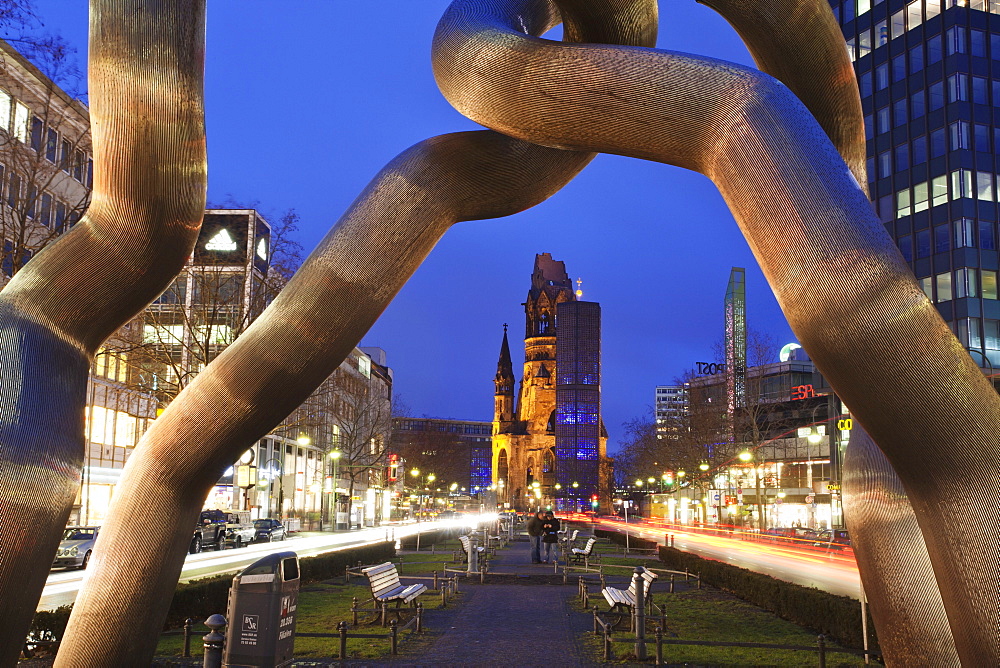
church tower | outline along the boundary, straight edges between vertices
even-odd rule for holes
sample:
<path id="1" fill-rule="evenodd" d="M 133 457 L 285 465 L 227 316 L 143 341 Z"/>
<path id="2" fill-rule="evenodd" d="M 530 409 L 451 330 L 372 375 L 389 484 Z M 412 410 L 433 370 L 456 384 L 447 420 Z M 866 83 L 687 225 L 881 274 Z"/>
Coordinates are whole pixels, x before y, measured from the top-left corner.
<path id="1" fill-rule="evenodd" d="M 503 338 L 497 368 L 497 372 L 494 380 L 495 386 L 495 403 L 493 435 L 509 430 L 514 419 L 514 388 L 515 382 L 507 335 L 507 327 L 505 323 Z"/>
<path id="2" fill-rule="evenodd" d="M 598 488 L 598 464 L 604 457 L 607 436 L 599 417 L 599 378 L 589 366 L 584 369 L 577 357 L 585 357 L 587 364 L 599 364 L 599 306 L 579 300 L 563 262 L 554 260 L 549 253 L 536 254 L 528 296 L 523 304 L 525 315 L 525 354 L 520 385 L 515 404 L 513 367 L 505 328 L 495 379 L 495 404 L 493 438 L 493 480 L 497 488 L 499 501 L 512 509 L 534 509 L 547 507 L 572 508 Z M 560 363 L 571 376 L 557 370 L 557 355 Z M 557 403 L 557 385 L 564 395 Z M 586 426 L 576 426 L 577 417 L 586 422 Z M 598 307 L 596 321 L 590 314 Z M 557 404 L 564 405 L 562 412 L 557 411 Z M 562 329 L 567 329 L 564 343 Z"/>

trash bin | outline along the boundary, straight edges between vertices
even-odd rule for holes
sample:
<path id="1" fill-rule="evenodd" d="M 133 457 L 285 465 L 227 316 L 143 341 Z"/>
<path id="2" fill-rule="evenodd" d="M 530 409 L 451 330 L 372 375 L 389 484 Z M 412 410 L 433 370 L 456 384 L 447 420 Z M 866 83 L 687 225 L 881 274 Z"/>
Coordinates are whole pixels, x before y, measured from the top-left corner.
<path id="1" fill-rule="evenodd" d="M 292 663 L 299 578 L 299 563 L 296 553 L 287 551 L 268 555 L 255 562 L 234 577 L 229 596 L 227 614 L 229 621 L 223 665 L 229 667 L 277 668 Z"/>

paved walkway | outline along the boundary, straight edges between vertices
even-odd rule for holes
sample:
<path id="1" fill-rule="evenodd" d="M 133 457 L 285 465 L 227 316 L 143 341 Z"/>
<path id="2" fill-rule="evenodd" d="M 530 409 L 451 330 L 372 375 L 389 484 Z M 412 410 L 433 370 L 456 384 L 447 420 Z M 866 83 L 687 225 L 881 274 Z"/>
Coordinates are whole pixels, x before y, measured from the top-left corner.
<path id="1" fill-rule="evenodd" d="M 571 585 L 555 584 L 551 565 L 531 565 L 529 543 L 522 538 L 499 552 L 490 564 L 490 573 L 496 574 L 493 579 L 503 581 L 501 574 L 507 573 L 519 576 L 506 581 L 517 584 L 478 584 L 475 580 L 461 583 L 464 600 L 456 613 L 450 616 L 450 627 L 425 651 L 417 656 L 403 656 L 392 663 L 421 666 L 585 666 L 598 665 L 585 659 L 581 639 L 591 623 L 589 616 L 570 609 L 569 602 L 576 594 L 576 588 Z"/>

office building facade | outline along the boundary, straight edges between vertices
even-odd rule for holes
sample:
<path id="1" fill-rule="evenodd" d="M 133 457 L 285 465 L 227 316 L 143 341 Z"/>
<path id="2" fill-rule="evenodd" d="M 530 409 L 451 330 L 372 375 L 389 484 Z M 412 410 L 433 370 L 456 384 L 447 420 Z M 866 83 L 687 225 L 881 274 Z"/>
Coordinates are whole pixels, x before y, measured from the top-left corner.
<path id="1" fill-rule="evenodd" d="M 1000 198 L 1000 162 L 996 159 L 1000 138 L 1000 2 L 982 0 L 849 0 L 830 2 L 844 32 L 857 75 L 864 113 L 868 153 L 867 169 L 872 200 L 881 219 L 924 290 L 977 363 L 989 373 L 1000 367 L 1000 304 L 997 285 L 998 259 L 998 202 Z"/>

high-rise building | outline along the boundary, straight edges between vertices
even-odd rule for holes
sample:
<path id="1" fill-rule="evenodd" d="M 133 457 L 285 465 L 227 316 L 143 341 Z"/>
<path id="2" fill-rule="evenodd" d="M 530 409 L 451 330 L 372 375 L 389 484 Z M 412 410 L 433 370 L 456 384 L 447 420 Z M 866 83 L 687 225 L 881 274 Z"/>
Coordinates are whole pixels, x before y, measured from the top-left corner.
<path id="1" fill-rule="evenodd" d="M 661 439 L 682 429 L 687 414 L 688 400 L 687 388 L 681 384 L 673 386 L 656 386 L 655 391 L 655 401 L 654 405 L 657 437 Z"/>
<path id="2" fill-rule="evenodd" d="M 517 509 L 552 505 L 561 508 L 589 507 L 589 500 L 596 495 L 606 502 L 609 464 L 606 455 L 607 434 L 600 416 L 600 307 L 597 303 L 580 301 L 562 261 L 554 261 L 549 253 L 537 254 L 525 308 L 525 358 L 519 392 L 515 395 L 515 379 L 505 325 L 495 381 L 495 411 L 493 429 L 493 477 L 499 500 Z"/>
<path id="3" fill-rule="evenodd" d="M 882 222 L 912 268 L 918 282 L 980 366 L 991 373 L 1000 367 L 1000 304 L 997 285 L 998 259 L 997 203 L 1000 199 L 1000 164 L 996 158 L 1000 139 L 1000 16 L 1000 2 L 982 0 L 830 0 L 843 30 L 857 74 L 864 115 L 868 152 L 867 168 L 871 195 Z"/>

